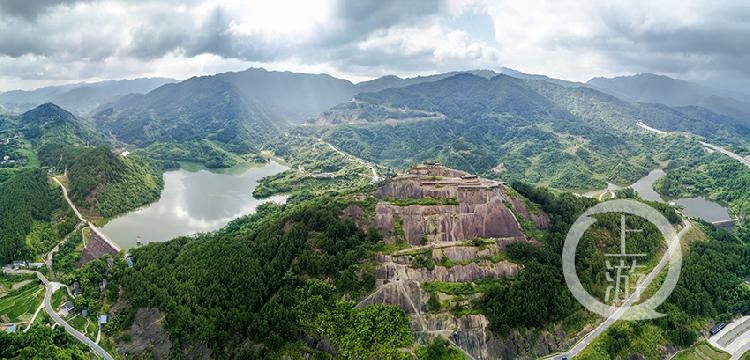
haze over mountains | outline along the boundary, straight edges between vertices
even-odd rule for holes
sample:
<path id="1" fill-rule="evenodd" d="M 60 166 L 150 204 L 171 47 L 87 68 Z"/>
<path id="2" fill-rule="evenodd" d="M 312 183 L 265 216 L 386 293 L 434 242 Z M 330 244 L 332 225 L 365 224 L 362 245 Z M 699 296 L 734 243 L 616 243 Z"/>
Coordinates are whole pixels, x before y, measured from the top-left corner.
<path id="1" fill-rule="evenodd" d="M 0 93 L 0 110 L 5 109 L 6 112 L 20 113 L 43 103 L 52 102 L 78 114 L 87 114 L 97 107 L 121 96 L 133 93 L 146 93 L 162 85 L 177 81 L 169 78 L 142 78 L 130 80 L 109 80 L 92 83 L 84 83 L 46 87 L 29 91 L 17 90 Z"/>
<path id="2" fill-rule="evenodd" d="M 636 123 L 643 121 L 654 127 L 671 131 L 689 131 L 722 144 L 738 144 L 738 136 L 750 136 L 750 108 L 743 94 L 711 88 L 688 82 L 650 74 L 609 79 L 595 78 L 584 84 L 524 73 L 509 69 L 460 71 L 409 78 L 387 76 L 355 84 L 326 74 L 306 74 L 250 68 L 244 71 L 197 77 L 173 83 L 168 79 L 145 79 L 103 82 L 84 86 L 49 87 L 28 92 L 16 91 L 0 94 L 0 100 L 14 106 L 51 101 L 70 111 L 91 119 L 94 127 L 126 144 L 145 147 L 155 144 L 172 144 L 183 148 L 189 143 L 232 153 L 256 152 L 291 126 L 305 123 L 321 125 L 346 125 L 326 133 L 329 139 L 346 150 L 367 159 L 397 166 L 428 158 L 453 159 L 453 165 L 467 170 L 484 173 L 502 164 L 537 179 L 546 178 L 543 168 L 585 169 L 598 163 L 574 153 L 563 159 L 550 159 L 549 149 L 539 146 L 534 151 L 520 139 L 548 138 L 559 149 L 577 145 L 559 137 L 561 131 L 572 136 L 585 136 L 590 133 L 614 131 L 626 134 L 636 130 Z M 586 169 L 572 172 L 560 171 L 558 180 L 551 181 L 569 186 L 592 184 Z M 582 148 L 604 157 L 606 148 L 594 143 L 583 143 Z M 420 139 L 421 152 L 406 145 L 410 139 Z M 415 124 L 410 120 L 448 120 L 441 123 Z M 630 180 L 633 174 L 618 174 L 612 173 L 614 179 Z M 641 161 L 634 174 L 651 164 Z M 538 128 L 542 124 L 550 124 L 552 130 Z M 542 132 L 525 136 L 531 129 Z"/>
<path id="3" fill-rule="evenodd" d="M 689 131 L 722 144 L 737 144 L 741 136 L 750 136 L 750 118 L 743 94 L 715 89 L 684 81 L 648 74 L 610 79 L 596 78 L 584 84 L 523 73 L 510 69 L 461 71 L 408 78 L 387 76 L 355 84 L 326 74 L 306 74 L 250 68 L 244 71 L 197 77 L 178 82 L 168 79 L 140 79 L 44 88 L 32 91 L 13 91 L 0 94 L 0 102 L 7 109 L 22 109 L 33 104 L 52 102 L 84 118 L 94 128 L 124 143 L 140 147 L 159 146 L 164 159 L 175 160 L 174 150 L 163 149 L 165 144 L 189 152 L 254 153 L 296 124 L 341 125 L 325 134 L 336 145 L 366 159 L 399 166 L 429 158 L 437 158 L 467 170 L 486 174 L 501 164 L 528 179 L 542 179 L 564 187 L 599 184 L 603 179 L 597 179 L 586 169 L 603 166 L 608 148 L 595 142 L 582 144 L 579 151 L 553 158 L 550 149 L 579 148 L 573 140 L 559 138 L 559 132 L 582 137 L 600 132 L 633 132 L 639 120 L 668 131 Z M 613 169 L 609 179 L 630 180 L 652 164 L 642 160 L 632 164 L 633 174 Z M 624 149 L 622 161 L 630 161 L 636 154 Z M 584 149 L 599 157 L 595 162 L 581 153 Z M 447 120 L 418 125 L 410 120 Z M 546 139 L 547 146 L 529 144 Z M 409 145 L 419 138 L 419 150 Z M 551 128 L 542 129 L 540 124 L 550 124 Z M 555 176 L 548 172 L 558 168 Z"/>
<path id="4" fill-rule="evenodd" d="M 673 79 L 663 75 L 647 74 L 638 74 L 638 75 L 618 77 L 609 79 L 599 77 L 589 80 L 586 85 L 613 95 L 623 100 L 630 101 L 658 103 L 676 107 L 698 105 L 724 115 L 743 118 L 750 118 L 750 95 L 739 92 L 713 88 L 682 80 Z"/>

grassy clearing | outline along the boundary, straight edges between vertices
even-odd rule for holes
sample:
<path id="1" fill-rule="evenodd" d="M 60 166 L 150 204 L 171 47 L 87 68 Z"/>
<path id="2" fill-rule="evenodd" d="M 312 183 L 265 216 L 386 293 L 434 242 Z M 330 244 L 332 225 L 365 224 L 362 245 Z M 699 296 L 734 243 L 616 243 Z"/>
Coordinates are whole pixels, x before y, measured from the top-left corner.
<path id="1" fill-rule="evenodd" d="M 723 360 L 730 359 L 730 355 L 713 347 L 705 341 L 697 343 L 689 348 L 678 353 L 672 358 L 675 360 Z"/>
<path id="2" fill-rule="evenodd" d="M 489 286 L 497 281 L 496 279 L 484 279 L 473 282 L 458 282 L 458 283 L 438 281 L 427 281 L 420 283 L 424 291 L 431 292 L 437 292 L 452 295 L 469 295 L 479 293 L 484 293 Z"/>
<path id="3" fill-rule="evenodd" d="M 67 294 L 66 287 L 63 286 L 58 290 L 52 294 L 51 301 L 51 305 L 53 309 L 57 309 L 61 306 L 60 305 L 67 301 L 68 296 Z"/>
<path id="4" fill-rule="evenodd" d="M 655 325 L 641 322 L 618 322 L 607 330 L 604 336 L 599 337 L 580 354 L 576 359 L 587 360 L 601 360 L 619 358 L 627 358 L 628 353 L 640 353 L 647 359 L 656 359 L 660 358 L 660 346 L 666 341 L 662 330 Z"/>
<path id="5" fill-rule="evenodd" d="M 44 294 L 44 288 L 41 284 L 36 283 L 29 284 L 19 289 L 10 292 L 0 300 L 0 314 L 7 316 L 10 322 L 24 322 L 29 321 L 42 301 Z"/>

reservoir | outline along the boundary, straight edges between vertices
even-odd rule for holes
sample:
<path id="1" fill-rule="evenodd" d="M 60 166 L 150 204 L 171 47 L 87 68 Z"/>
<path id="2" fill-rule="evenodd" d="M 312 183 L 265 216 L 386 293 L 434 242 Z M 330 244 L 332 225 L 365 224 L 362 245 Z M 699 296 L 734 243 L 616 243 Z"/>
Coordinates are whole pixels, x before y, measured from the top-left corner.
<path id="1" fill-rule="evenodd" d="M 681 198 L 672 200 L 677 204 L 683 207 L 683 213 L 690 217 L 700 218 L 709 222 L 713 222 L 731 219 L 730 215 L 726 207 L 702 197 L 695 197 L 691 198 Z M 664 171 L 660 169 L 656 169 L 630 186 L 644 199 L 654 201 L 664 202 L 664 199 L 653 189 L 653 185 L 656 180 L 665 175 Z"/>
<path id="2" fill-rule="evenodd" d="M 286 196 L 281 195 L 263 199 L 256 199 L 251 195 L 259 179 L 282 172 L 288 168 L 272 161 L 263 165 L 243 165 L 228 169 L 212 170 L 201 168 L 196 169 L 168 171 L 164 173 L 164 188 L 158 201 L 125 214 L 110 221 L 102 229 L 109 237 L 124 249 L 135 247 L 139 238 L 143 244 L 166 241 L 180 236 L 212 231 L 219 229 L 234 219 L 254 212 L 257 206 L 270 201 L 281 203 L 286 202 Z"/>
<path id="3" fill-rule="evenodd" d="M 654 169 L 647 175 L 641 178 L 631 186 L 638 194 L 642 198 L 646 200 L 661 202 L 665 202 L 662 198 L 653 188 L 654 182 L 666 174 L 662 169 Z"/>

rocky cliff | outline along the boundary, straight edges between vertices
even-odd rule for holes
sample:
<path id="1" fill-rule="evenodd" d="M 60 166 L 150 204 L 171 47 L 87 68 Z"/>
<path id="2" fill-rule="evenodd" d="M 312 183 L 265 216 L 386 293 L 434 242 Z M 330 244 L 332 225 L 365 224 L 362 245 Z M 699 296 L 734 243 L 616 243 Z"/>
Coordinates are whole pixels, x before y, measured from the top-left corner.
<path id="1" fill-rule="evenodd" d="M 504 184 L 476 177 L 467 173 L 432 164 L 416 167 L 385 182 L 377 189 L 374 219 L 364 222 L 362 209 L 349 207 L 343 214 L 363 226 L 375 226 L 384 234 L 385 242 L 396 244 L 399 249 L 378 256 L 376 273 L 377 290 L 360 301 L 359 307 L 379 302 L 401 306 L 410 318 L 413 331 L 419 341 L 425 343 L 436 337 L 443 337 L 462 350 L 469 358 L 484 359 L 531 357 L 553 351 L 567 341 L 564 332 L 553 332 L 542 335 L 514 332 L 502 338 L 488 331 L 488 320 L 471 306 L 482 296 L 482 286 L 493 279 L 515 276 L 520 269 L 519 265 L 508 260 L 504 250 L 508 244 L 518 242 L 536 242 L 525 234 L 521 221 L 541 229 L 549 226 L 549 218 L 542 211 L 536 211 Z"/>

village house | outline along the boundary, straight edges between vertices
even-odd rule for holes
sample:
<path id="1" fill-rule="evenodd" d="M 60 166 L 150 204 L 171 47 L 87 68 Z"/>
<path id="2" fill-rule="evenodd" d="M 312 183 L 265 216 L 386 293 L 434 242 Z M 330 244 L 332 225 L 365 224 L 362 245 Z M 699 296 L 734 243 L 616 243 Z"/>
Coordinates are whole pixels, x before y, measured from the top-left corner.
<path id="1" fill-rule="evenodd" d="M 75 304 L 71 301 L 67 301 L 60 307 L 59 314 L 62 316 L 69 316 L 73 314 L 75 309 Z"/>
<path id="2" fill-rule="evenodd" d="M 6 324 L 0 324 L 0 331 L 4 331 L 8 333 L 15 333 L 16 331 L 16 324 L 12 323 L 8 323 Z"/>

